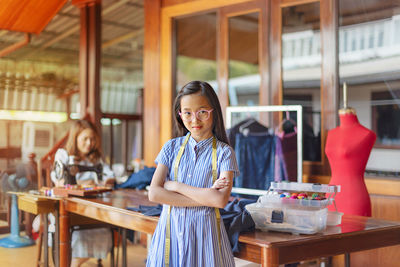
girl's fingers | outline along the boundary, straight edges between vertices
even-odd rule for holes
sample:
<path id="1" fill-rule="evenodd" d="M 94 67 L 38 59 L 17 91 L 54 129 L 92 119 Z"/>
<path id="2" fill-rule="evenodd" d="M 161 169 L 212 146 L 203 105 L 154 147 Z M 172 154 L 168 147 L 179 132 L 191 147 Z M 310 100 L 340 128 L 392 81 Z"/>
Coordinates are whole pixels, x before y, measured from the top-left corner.
<path id="1" fill-rule="evenodd" d="M 212 187 L 212 188 L 217 189 L 222 189 L 229 186 L 230 182 L 229 181 L 226 177 L 221 177 L 215 181 Z"/>

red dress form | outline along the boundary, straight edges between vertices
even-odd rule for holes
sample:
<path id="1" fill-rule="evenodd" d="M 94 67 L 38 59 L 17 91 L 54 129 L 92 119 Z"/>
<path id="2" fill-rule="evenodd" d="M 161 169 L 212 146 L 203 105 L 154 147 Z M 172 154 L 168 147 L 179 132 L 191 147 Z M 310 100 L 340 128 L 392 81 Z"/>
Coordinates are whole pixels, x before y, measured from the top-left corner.
<path id="1" fill-rule="evenodd" d="M 330 130 L 328 133 L 325 151 L 330 164 L 332 174 L 330 182 L 331 185 L 341 185 L 341 192 L 336 194 L 335 200 L 338 211 L 347 214 L 366 216 L 371 216 L 371 207 L 370 198 L 364 180 L 364 173 L 369 156 L 376 139 L 376 134 L 359 123 L 356 115 L 351 113 L 340 114 L 340 125 L 334 129 Z M 329 210 L 335 210 L 334 205 L 330 205 Z"/>

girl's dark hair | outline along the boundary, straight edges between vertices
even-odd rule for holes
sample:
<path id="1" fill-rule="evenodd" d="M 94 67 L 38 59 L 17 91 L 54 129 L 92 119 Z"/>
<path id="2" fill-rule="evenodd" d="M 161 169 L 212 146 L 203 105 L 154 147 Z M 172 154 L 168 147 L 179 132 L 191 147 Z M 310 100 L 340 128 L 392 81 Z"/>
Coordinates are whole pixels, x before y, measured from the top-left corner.
<path id="1" fill-rule="evenodd" d="M 90 161 L 94 163 L 101 159 L 102 155 L 101 143 L 100 142 L 100 137 L 96 128 L 90 121 L 84 120 L 76 120 L 73 124 L 69 132 L 68 138 L 66 143 L 65 148 L 68 154 L 75 156 L 78 161 L 81 160 L 79 151 L 77 145 L 77 139 L 79 135 L 82 131 L 86 129 L 90 129 L 94 132 L 96 139 L 94 147 L 87 157 Z"/>
<path id="2" fill-rule="evenodd" d="M 213 124 L 212 131 L 218 140 L 223 142 L 229 144 L 226 134 L 223 119 L 221 108 L 218 98 L 214 90 L 211 85 L 206 82 L 198 81 L 191 81 L 182 87 L 175 99 L 174 106 L 174 133 L 175 137 L 187 135 L 188 131 L 184 125 L 179 113 L 181 110 L 181 98 L 184 96 L 199 93 L 207 98 L 208 102 L 213 109 Z"/>

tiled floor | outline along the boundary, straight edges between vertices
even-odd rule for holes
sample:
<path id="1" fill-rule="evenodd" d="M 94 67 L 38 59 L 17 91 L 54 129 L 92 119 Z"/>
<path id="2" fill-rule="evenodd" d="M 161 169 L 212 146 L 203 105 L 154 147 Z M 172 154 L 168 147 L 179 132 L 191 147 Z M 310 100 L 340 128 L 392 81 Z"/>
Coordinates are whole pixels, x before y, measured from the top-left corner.
<path id="1" fill-rule="evenodd" d="M 37 245 L 21 248 L 6 248 L 0 247 L 0 266 L 5 267 L 11 266 L 22 267 L 36 267 L 36 260 L 38 248 Z M 127 261 L 129 267 L 144 267 L 147 254 L 147 250 L 141 245 L 136 244 L 134 245 L 128 242 L 127 253 L 128 257 Z M 91 260 L 82 265 L 82 267 L 97 267 L 97 260 L 91 258 Z M 108 267 L 110 262 L 109 258 L 105 259 L 107 260 L 103 260 L 103 266 Z M 121 266 L 121 251 L 119 251 L 120 255 L 118 259 L 119 263 L 119 266 Z M 54 265 L 50 259 L 50 266 L 53 267 Z M 1 235 L 0 238 L 7 236 L 8 235 Z"/>

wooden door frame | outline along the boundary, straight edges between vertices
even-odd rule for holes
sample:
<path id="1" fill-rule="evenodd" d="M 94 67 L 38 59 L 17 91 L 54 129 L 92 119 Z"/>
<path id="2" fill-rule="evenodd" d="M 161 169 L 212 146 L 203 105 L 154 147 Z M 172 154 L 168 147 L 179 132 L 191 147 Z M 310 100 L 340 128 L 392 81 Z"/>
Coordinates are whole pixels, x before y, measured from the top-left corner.
<path id="1" fill-rule="evenodd" d="M 218 10 L 219 14 L 218 19 L 219 17 L 217 36 L 217 54 L 218 74 L 217 78 L 219 87 L 218 94 L 225 120 L 225 112 L 224 112 L 229 105 L 228 83 L 229 79 L 229 18 L 257 12 L 259 14 L 258 23 L 258 56 L 260 80 L 259 97 L 259 105 L 269 105 L 272 103 L 269 91 L 269 79 L 270 75 L 269 62 L 269 42 L 268 38 L 269 32 L 269 6 L 267 2 L 263 0 L 257 1 L 256 0 L 251 2 L 238 4 L 221 8 Z"/>
<path id="2" fill-rule="evenodd" d="M 303 162 L 304 175 L 314 175 L 329 174 L 330 170 L 328 161 L 325 155 L 325 147 L 327 131 L 337 126 L 338 121 L 339 95 L 338 91 L 339 85 L 338 58 L 338 0 L 272 0 L 271 9 L 271 35 L 270 46 L 271 68 L 271 91 L 273 103 L 283 105 L 282 66 L 282 43 L 281 39 L 282 31 L 282 8 L 287 7 L 319 2 L 320 4 L 320 21 L 321 43 L 321 84 L 320 88 L 321 96 L 321 162 Z"/>

